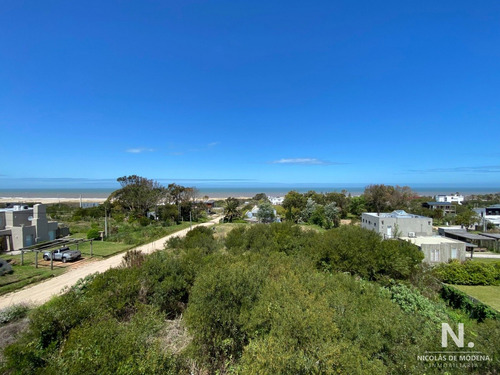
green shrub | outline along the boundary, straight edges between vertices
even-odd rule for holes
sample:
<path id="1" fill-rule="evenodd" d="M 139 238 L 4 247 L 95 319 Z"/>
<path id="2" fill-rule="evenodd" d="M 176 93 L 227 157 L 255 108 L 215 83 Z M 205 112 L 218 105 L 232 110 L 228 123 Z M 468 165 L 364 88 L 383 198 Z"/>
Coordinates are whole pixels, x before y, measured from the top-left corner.
<path id="1" fill-rule="evenodd" d="M 391 299 L 399 305 L 403 311 L 411 313 L 417 313 L 436 323 L 440 323 L 446 321 L 447 318 L 444 310 L 444 306 L 440 306 L 426 298 L 417 290 L 406 286 L 402 284 L 393 284 L 387 288 L 391 295 Z"/>
<path id="2" fill-rule="evenodd" d="M 46 373 L 87 374 L 178 374 L 182 368 L 172 355 L 164 352 L 158 342 L 153 338 L 162 326 L 163 320 L 160 314 L 153 308 L 142 305 L 139 310 L 130 321 L 124 323 L 112 318 L 105 319 L 93 322 L 88 322 L 79 327 L 72 330 L 63 348 L 56 359 L 50 362 L 46 369 Z"/>
<path id="3" fill-rule="evenodd" d="M 89 239 L 96 240 L 101 238 L 100 235 L 100 231 L 96 228 L 91 228 L 91 229 L 87 231 L 87 239 Z"/>
<path id="4" fill-rule="evenodd" d="M 316 262 L 317 266 L 321 269 L 341 271 L 359 275 L 368 280 L 377 280 L 384 277 L 399 279 L 408 279 L 413 273 L 418 272 L 423 256 L 417 247 L 409 243 L 393 240 L 382 240 L 377 233 L 355 226 L 342 226 L 317 235 L 310 247 L 311 256 Z"/>
<path id="5" fill-rule="evenodd" d="M 143 288 L 143 292 L 148 303 L 156 306 L 169 317 L 174 317 L 182 313 L 188 301 L 190 286 L 190 282 L 195 275 L 190 275 L 180 257 L 166 252 L 155 252 L 146 258 L 141 271 L 141 281 Z"/>
<path id="6" fill-rule="evenodd" d="M 491 264 L 469 261 L 462 263 L 454 260 L 446 264 L 441 264 L 435 267 L 434 272 L 437 278 L 446 283 L 466 285 L 500 285 L 500 266 Z"/>
<path id="7" fill-rule="evenodd" d="M 1 310 L 0 311 L 0 326 L 26 317 L 29 310 L 29 306 L 25 304 L 21 303 L 7 307 Z"/>
<path id="8" fill-rule="evenodd" d="M 228 257 L 217 257 L 204 268 L 197 277 L 193 286 L 185 316 L 187 325 L 193 336 L 193 347 L 198 359 L 213 372 L 218 370 L 223 371 L 228 362 L 239 358 L 244 347 L 248 342 L 248 334 L 245 329 L 249 314 L 257 299 L 267 269 L 261 265 L 248 263 L 245 259 L 234 260 Z"/>

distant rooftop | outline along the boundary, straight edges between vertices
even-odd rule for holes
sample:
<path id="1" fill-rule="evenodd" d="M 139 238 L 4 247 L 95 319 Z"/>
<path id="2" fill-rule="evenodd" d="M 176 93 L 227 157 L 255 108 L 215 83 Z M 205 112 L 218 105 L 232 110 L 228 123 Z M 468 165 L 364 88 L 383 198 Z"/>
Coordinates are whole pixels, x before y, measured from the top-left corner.
<path id="1" fill-rule="evenodd" d="M 453 204 L 450 202 L 425 202 L 429 205 L 438 206 L 450 206 Z"/>
<path id="2" fill-rule="evenodd" d="M 457 236 L 471 240 L 485 240 L 492 239 L 479 234 L 467 232 L 466 230 L 462 230 L 448 229 L 443 228 L 446 233 L 449 233 L 454 235 Z"/>
<path id="3" fill-rule="evenodd" d="M 408 219 L 413 218 L 426 218 L 428 217 L 408 213 L 403 210 L 396 210 L 390 213 L 379 213 L 381 214 L 375 213 L 367 213 L 365 214 L 378 217 L 389 218 L 399 218 L 403 219 L 408 218 Z"/>
<path id="4" fill-rule="evenodd" d="M 17 204 L 10 207 L 0 209 L 0 212 L 5 212 L 20 211 L 32 209 L 32 207 L 27 206 L 29 205 L 21 204 Z"/>
<path id="5" fill-rule="evenodd" d="M 441 236 L 421 236 L 417 237 L 400 237 L 401 240 L 405 240 L 410 242 L 418 246 L 420 246 L 423 244 L 433 244 L 450 243 L 461 244 L 464 242 L 462 241 L 456 240 L 448 238 Z"/>

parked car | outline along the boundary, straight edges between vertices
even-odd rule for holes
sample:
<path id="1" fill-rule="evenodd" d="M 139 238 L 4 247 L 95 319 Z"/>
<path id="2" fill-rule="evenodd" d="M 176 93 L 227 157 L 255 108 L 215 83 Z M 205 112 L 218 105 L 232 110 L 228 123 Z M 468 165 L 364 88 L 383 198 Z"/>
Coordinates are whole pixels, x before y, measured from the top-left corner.
<path id="1" fill-rule="evenodd" d="M 61 248 L 56 250 L 44 252 L 43 257 L 43 259 L 47 261 L 51 259 L 52 253 L 53 255 L 53 259 L 56 260 L 61 260 L 64 264 L 68 261 L 73 261 L 79 259 L 81 256 L 81 252 L 77 250 L 72 250 L 68 247 L 63 247 Z"/>

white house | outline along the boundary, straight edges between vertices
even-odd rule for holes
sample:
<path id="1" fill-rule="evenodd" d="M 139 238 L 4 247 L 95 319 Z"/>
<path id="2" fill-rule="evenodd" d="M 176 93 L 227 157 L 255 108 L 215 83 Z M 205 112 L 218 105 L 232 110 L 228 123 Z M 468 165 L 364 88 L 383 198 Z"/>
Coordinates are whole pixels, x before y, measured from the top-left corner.
<path id="1" fill-rule="evenodd" d="M 418 246 L 424 254 L 424 262 L 431 264 L 447 262 L 452 259 L 456 259 L 464 262 L 466 258 L 466 243 L 441 236 L 423 236 L 414 238 L 406 237 L 400 237 L 401 240 L 405 240 Z"/>
<path id="2" fill-rule="evenodd" d="M 284 200 L 284 197 L 273 197 L 269 196 L 268 199 L 272 205 L 282 205 Z"/>
<path id="3" fill-rule="evenodd" d="M 452 203 L 454 202 L 459 204 L 460 206 L 464 200 L 464 196 L 457 193 L 456 194 L 446 195 L 436 195 L 435 198 L 436 202 L 445 202 Z"/>
<path id="4" fill-rule="evenodd" d="M 247 220 L 253 222 L 258 222 L 259 220 L 258 215 L 259 209 L 257 205 L 255 205 L 251 210 L 247 211 L 245 215 Z M 281 219 L 277 218 L 277 213 L 276 209 L 273 209 L 273 212 L 275 219 L 276 222 L 280 222 L 280 220 Z"/>
<path id="5" fill-rule="evenodd" d="M 500 227 L 500 204 L 496 204 L 485 208 L 481 208 L 473 209 L 478 215 L 480 217 L 487 222 L 488 222 L 497 227 Z"/>
<path id="6" fill-rule="evenodd" d="M 367 229 L 377 232 L 384 238 L 396 238 L 402 236 L 414 237 L 419 236 L 428 236 L 432 235 L 432 218 L 407 213 L 401 209 L 390 213 L 362 213 L 361 227 Z"/>

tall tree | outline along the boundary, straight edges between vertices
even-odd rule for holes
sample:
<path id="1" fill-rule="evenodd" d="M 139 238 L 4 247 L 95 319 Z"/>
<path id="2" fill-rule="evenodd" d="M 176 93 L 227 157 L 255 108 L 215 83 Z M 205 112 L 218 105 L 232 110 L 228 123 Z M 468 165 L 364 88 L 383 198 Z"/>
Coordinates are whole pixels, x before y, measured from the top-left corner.
<path id="1" fill-rule="evenodd" d="M 116 201 L 126 210 L 138 216 L 145 216 L 147 212 L 161 202 L 166 197 L 166 191 L 164 187 L 156 181 L 135 175 L 124 176 L 117 179 L 122 188 L 113 192 L 108 199 L 108 201 Z"/>
<path id="2" fill-rule="evenodd" d="M 226 221 L 232 222 L 235 217 L 239 216 L 238 205 L 239 207 L 239 202 L 236 198 L 228 197 L 225 201 L 224 212 Z"/>
<path id="3" fill-rule="evenodd" d="M 261 223 L 269 223 L 274 221 L 275 217 L 274 210 L 273 206 L 269 203 L 265 203 L 267 202 L 260 204 L 258 207 L 257 217 Z"/>
<path id="4" fill-rule="evenodd" d="M 295 191 L 291 191 L 286 194 L 283 202 L 283 206 L 286 211 L 286 219 L 296 222 L 300 219 L 301 213 L 306 207 L 307 199 L 305 196 Z"/>
<path id="5" fill-rule="evenodd" d="M 325 216 L 329 223 L 335 227 L 338 227 L 340 224 L 340 210 L 335 202 L 331 202 L 325 206 Z"/>

